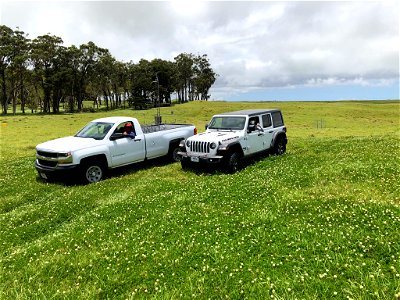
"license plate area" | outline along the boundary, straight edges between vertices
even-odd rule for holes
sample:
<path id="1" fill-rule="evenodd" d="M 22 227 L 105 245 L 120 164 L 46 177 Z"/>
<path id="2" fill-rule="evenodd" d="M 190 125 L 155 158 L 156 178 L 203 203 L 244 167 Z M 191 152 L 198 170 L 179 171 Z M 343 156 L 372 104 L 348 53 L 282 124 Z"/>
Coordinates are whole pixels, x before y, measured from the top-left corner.
<path id="1" fill-rule="evenodd" d="M 191 162 L 199 162 L 199 157 L 191 157 Z"/>

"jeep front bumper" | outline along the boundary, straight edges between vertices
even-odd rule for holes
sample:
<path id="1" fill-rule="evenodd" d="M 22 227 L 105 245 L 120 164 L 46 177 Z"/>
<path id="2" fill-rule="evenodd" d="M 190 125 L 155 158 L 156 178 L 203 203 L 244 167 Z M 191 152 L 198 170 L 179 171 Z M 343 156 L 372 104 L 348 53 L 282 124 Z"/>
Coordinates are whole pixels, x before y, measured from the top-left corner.
<path id="1" fill-rule="evenodd" d="M 181 151 L 177 153 L 181 158 L 181 161 L 194 163 L 211 164 L 217 164 L 221 163 L 224 157 L 222 156 L 208 156 L 192 154 L 188 154 L 187 152 L 183 152 Z"/>

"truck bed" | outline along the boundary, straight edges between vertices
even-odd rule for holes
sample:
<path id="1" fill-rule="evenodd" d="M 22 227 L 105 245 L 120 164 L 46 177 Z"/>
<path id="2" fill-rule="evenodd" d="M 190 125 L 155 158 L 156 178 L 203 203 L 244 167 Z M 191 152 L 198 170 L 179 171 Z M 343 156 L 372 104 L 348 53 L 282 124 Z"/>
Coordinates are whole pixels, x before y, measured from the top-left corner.
<path id="1" fill-rule="evenodd" d="M 142 125 L 141 127 L 144 134 L 151 133 L 168 130 L 185 127 L 188 126 L 193 126 L 189 124 L 161 124 L 159 125 Z"/>

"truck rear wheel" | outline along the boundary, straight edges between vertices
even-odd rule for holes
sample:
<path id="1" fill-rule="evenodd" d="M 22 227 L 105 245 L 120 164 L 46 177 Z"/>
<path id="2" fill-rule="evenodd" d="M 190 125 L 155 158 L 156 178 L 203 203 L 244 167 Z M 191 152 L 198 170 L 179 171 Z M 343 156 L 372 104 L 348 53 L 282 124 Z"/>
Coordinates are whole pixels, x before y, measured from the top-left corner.
<path id="1" fill-rule="evenodd" d="M 87 161 L 82 164 L 82 173 L 81 173 L 83 181 L 86 183 L 94 183 L 98 182 L 104 178 L 105 173 L 105 169 L 104 165 L 100 162 L 92 161 Z"/>
<path id="2" fill-rule="evenodd" d="M 181 161 L 181 158 L 177 153 L 181 150 L 179 146 L 179 143 L 171 143 L 169 147 L 169 150 L 167 155 L 170 160 L 174 162 L 177 162 Z"/>

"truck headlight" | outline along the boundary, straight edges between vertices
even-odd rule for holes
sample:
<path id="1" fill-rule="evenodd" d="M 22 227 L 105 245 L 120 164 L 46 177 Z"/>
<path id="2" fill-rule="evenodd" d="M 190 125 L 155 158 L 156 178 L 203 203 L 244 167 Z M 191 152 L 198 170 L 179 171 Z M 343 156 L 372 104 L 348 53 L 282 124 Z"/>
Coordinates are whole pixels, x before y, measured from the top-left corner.
<path id="1" fill-rule="evenodd" d="M 213 141 L 210 145 L 211 150 L 212 149 L 215 149 L 217 146 L 218 145 L 214 142 Z"/>
<path id="2" fill-rule="evenodd" d="M 61 164 L 68 164 L 73 162 L 73 160 L 71 152 L 66 152 L 68 153 L 58 153 L 57 157 L 58 159 L 58 163 Z"/>

